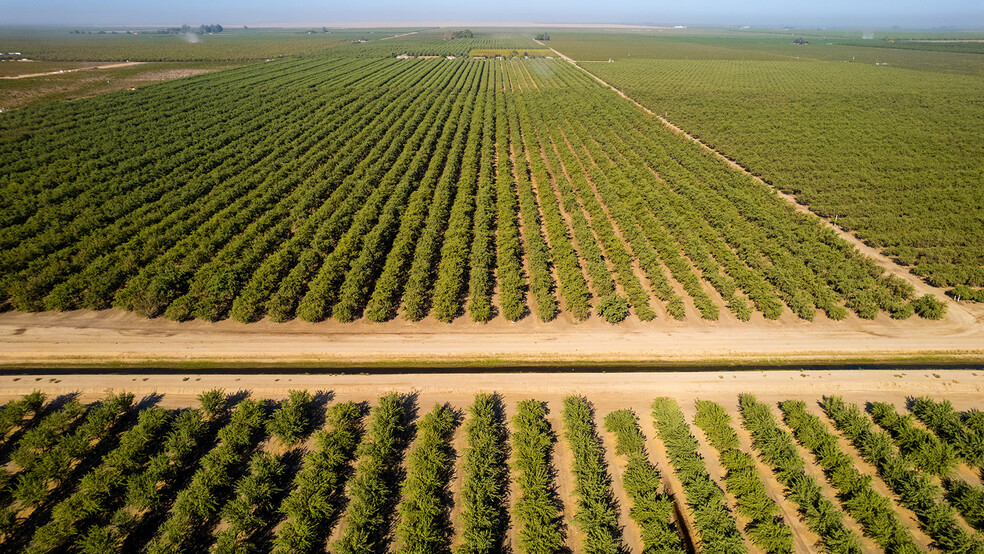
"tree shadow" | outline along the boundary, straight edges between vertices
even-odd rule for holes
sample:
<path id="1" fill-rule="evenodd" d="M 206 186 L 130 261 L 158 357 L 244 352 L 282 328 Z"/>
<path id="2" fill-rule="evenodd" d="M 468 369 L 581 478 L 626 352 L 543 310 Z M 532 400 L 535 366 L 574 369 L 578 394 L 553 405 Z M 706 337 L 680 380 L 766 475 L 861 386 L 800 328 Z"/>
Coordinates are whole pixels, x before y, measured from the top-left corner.
<path id="1" fill-rule="evenodd" d="M 167 520 L 172 506 L 179 492 L 189 485 L 196 472 L 203 457 L 218 445 L 218 432 L 228 421 L 232 411 L 238 403 L 249 396 L 249 391 L 241 390 L 225 396 L 221 408 L 213 419 L 203 416 L 204 429 L 201 437 L 183 464 L 183 468 L 159 485 L 157 501 L 145 511 L 131 519 L 123 531 L 125 536 L 120 547 L 121 552 L 141 552 L 155 536 L 160 527 Z"/>
<path id="2" fill-rule="evenodd" d="M 51 400 L 46 403 L 28 419 L 22 421 L 19 427 L 12 433 L 7 438 L 0 446 L 0 465 L 4 465 L 10 461 L 10 457 L 18 444 L 26 432 L 34 428 L 46 417 L 56 412 L 70 402 L 79 398 L 80 392 L 73 392 L 60 395 Z"/>
<path id="3" fill-rule="evenodd" d="M 549 485 L 546 492 L 551 504 L 557 509 L 557 515 L 552 522 L 557 525 L 558 530 L 565 544 L 558 552 L 558 554 L 571 554 L 571 549 L 566 544 L 569 532 L 568 526 L 564 519 L 565 506 L 564 500 L 560 494 L 558 486 L 559 469 L 556 464 L 555 450 L 559 440 L 557 432 L 547 421 L 547 433 L 550 446 L 546 453 L 546 467 L 549 478 Z M 538 401 L 544 411 L 544 419 L 551 414 L 548 403 L 544 401 Z"/>
<path id="4" fill-rule="evenodd" d="M 308 431 L 305 436 L 308 436 L 316 430 L 322 428 L 325 422 L 328 406 L 334 399 L 335 395 L 333 391 L 329 390 L 318 390 L 312 396 L 311 402 L 308 409 L 308 415 L 310 423 Z"/>
<path id="5" fill-rule="evenodd" d="M 41 502 L 31 512 L 26 518 L 19 520 L 15 529 L 6 539 L 5 546 L 14 547 L 14 551 L 25 548 L 37 529 L 49 520 L 52 509 L 75 493 L 79 480 L 102 464 L 103 458 L 117 447 L 123 434 L 134 427 L 138 422 L 138 415 L 142 405 L 148 408 L 159 402 L 162 396 L 155 393 L 143 398 L 139 403 L 131 405 L 125 413 L 117 418 L 97 439 L 88 444 L 82 455 L 73 462 L 69 461 L 64 473 L 49 479 L 49 484 L 53 480 L 54 486 Z M 103 401 L 98 401 L 89 405 L 86 414 L 76 419 L 74 431 L 62 433 L 62 437 L 68 440 L 73 440 L 75 433 L 82 424 Z"/>

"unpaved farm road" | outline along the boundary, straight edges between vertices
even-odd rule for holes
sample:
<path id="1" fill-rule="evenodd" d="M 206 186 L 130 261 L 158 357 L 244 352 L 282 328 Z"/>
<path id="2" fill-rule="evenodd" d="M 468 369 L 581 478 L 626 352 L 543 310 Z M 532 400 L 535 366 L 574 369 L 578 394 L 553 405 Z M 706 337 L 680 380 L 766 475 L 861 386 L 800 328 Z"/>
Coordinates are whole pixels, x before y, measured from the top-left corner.
<path id="1" fill-rule="evenodd" d="M 714 322 L 691 319 L 682 322 L 663 320 L 645 323 L 632 318 L 614 327 L 597 318 L 577 324 L 561 319 L 546 324 L 531 317 L 514 324 L 499 318 L 485 325 L 460 319 L 450 325 L 430 319 L 415 323 L 398 319 L 384 324 L 360 320 L 352 323 L 292 321 L 278 324 L 266 320 L 255 323 L 149 320 L 129 312 L 107 310 L 34 313 L 8 312 L 0 314 L 0 367 L 16 364 L 38 365 L 205 361 L 218 362 L 349 364 L 354 363 L 448 363 L 490 360 L 515 364 L 581 362 L 663 363 L 768 361 L 805 362 L 848 360 L 890 360 L 927 355 L 984 363 L 984 324 L 967 312 L 936 322 L 914 318 L 896 322 L 883 314 L 871 322 L 852 317 L 840 322 L 827 320 L 820 314 L 815 322 L 806 322 L 788 314 L 776 321 L 767 321 L 758 314 L 748 323 L 724 319 Z"/>
<path id="2" fill-rule="evenodd" d="M 0 79 L 19 79 L 53 75 L 83 71 L 102 69 L 108 69 L 140 65 L 148 62 L 122 62 L 120 63 L 110 64 L 87 67 L 75 68 L 39 73 L 5 76 L 0 77 Z"/>

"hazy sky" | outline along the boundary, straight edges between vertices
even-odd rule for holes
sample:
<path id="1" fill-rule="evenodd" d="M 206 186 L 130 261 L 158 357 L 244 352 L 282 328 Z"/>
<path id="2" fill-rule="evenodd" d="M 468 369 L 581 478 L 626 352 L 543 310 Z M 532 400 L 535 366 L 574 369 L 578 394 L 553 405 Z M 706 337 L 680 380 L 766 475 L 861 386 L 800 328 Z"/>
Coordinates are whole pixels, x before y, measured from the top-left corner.
<path id="1" fill-rule="evenodd" d="M 491 22 L 673 24 L 735 25 L 740 24 L 862 27 L 889 27 L 894 25 L 914 27 L 948 26 L 961 28 L 984 27 L 984 0 L 745 0 L 611 0 L 607 1 L 571 0 L 421 0 L 416 2 L 393 0 L 320 1 L 303 0 L 0 0 L 0 24 L 133 25 L 156 25 L 217 23 L 225 25 L 252 24 L 287 24 L 336 25 L 377 22 L 410 24 L 436 22 Z"/>

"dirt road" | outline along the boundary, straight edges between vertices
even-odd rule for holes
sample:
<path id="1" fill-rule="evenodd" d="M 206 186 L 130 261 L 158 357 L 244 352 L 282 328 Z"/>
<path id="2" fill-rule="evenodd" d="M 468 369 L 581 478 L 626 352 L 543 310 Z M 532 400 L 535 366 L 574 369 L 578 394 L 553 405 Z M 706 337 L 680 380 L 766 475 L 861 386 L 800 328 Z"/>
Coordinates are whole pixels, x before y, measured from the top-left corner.
<path id="1" fill-rule="evenodd" d="M 806 322 L 788 314 L 776 321 L 765 320 L 759 313 L 750 322 L 659 319 L 646 324 L 633 317 L 614 327 L 596 318 L 579 324 L 562 319 L 544 324 L 531 317 L 514 324 L 499 318 L 485 325 L 460 319 L 450 325 L 429 319 L 417 323 L 399 320 L 381 324 L 361 320 L 351 323 L 326 322 L 314 324 L 299 321 L 277 324 L 265 320 L 255 323 L 149 320 L 128 312 L 110 310 L 36 313 L 7 312 L 0 314 L 0 367 L 11 364 L 37 364 L 200 361 L 273 363 L 308 362 L 327 364 L 376 363 L 449 363 L 486 360 L 524 364 L 542 362 L 610 361 L 650 363 L 723 362 L 782 360 L 791 362 L 888 359 L 929 355 L 984 362 L 984 326 L 980 319 L 960 317 L 935 322 L 914 318 L 896 322 L 883 314 L 871 322 L 853 317 L 837 323 L 819 316 L 815 322 Z"/>
<path id="2" fill-rule="evenodd" d="M 60 70 L 47 72 L 6 76 L 0 76 L 0 79 L 20 79 L 68 73 L 83 71 L 102 69 L 108 69 L 140 65 L 148 62 L 120 62 L 122 63 L 109 64 Z"/>

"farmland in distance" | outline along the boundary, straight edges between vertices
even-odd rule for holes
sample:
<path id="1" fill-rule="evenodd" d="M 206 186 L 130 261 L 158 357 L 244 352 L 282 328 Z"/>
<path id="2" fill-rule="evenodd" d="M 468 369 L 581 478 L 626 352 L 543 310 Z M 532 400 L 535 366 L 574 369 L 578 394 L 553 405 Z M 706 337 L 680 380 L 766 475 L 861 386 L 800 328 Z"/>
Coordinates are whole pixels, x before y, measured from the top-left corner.
<path id="1" fill-rule="evenodd" d="M 802 319 L 941 316 L 940 302 L 918 297 L 910 284 L 885 272 L 812 216 L 800 214 L 766 187 L 666 127 L 577 68 L 558 59 L 459 59 L 473 49 L 542 49 L 531 39 L 494 37 L 443 41 L 434 33 L 337 47 L 318 54 L 272 61 L 72 103 L 27 107 L 0 118 L 0 187 L 11 201 L 0 208 L 0 290 L 14 310 L 122 309 L 171 319 L 308 320 L 471 319 L 475 321 L 601 317 L 608 321 L 731 317 L 776 319 L 786 312 Z"/>
<path id="2" fill-rule="evenodd" d="M 956 43 L 962 51 L 933 51 L 927 43 L 846 40 L 842 33 L 824 37 L 814 30 L 805 45 L 794 45 L 792 36 L 687 36 L 663 37 L 610 34 L 554 34 L 552 46 L 581 62 L 582 66 L 785 192 L 794 194 L 801 203 L 907 266 L 937 287 L 960 287 L 953 296 L 971 297 L 984 283 L 982 167 L 984 114 L 978 98 L 984 64 L 975 43 Z"/>

